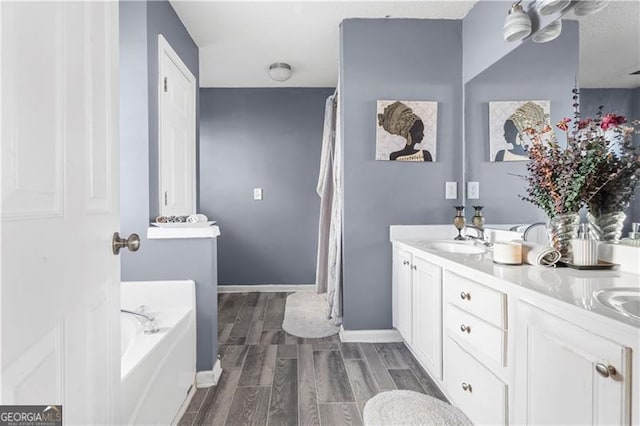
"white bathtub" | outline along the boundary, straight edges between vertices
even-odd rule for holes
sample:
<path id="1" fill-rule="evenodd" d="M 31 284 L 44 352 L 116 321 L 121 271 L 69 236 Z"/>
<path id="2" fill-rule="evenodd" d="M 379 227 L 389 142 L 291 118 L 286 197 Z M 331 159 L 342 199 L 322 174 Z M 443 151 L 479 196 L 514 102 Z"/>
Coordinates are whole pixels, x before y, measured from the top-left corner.
<path id="1" fill-rule="evenodd" d="M 173 421 L 185 399 L 190 388 L 194 384 L 196 371 L 195 286 L 194 281 L 159 281 L 155 282 L 123 282 L 121 286 L 121 308 L 137 311 L 140 305 L 145 305 L 148 313 L 156 317 L 160 330 L 157 334 L 144 334 L 143 329 L 138 320 L 130 314 L 121 313 L 121 406 L 122 422 L 128 424 L 157 424 L 168 425 Z"/>

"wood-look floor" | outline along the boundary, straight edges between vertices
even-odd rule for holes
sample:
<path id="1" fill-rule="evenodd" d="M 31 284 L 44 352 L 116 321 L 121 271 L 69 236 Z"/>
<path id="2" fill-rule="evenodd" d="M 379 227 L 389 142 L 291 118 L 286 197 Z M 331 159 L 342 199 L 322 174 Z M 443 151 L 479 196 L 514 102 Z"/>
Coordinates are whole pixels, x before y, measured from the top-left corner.
<path id="1" fill-rule="evenodd" d="M 341 343 L 338 336 L 318 339 L 297 338 L 281 330 L 287 293 L 224 293 L 218 295 L 219 311 L 219 352 L 224 373 L 214 388 L 198 389 L 179 425 L 316 425 L 329 426 L 362 424 L 362 411 L 367 400 L 382 390 L 407 389 L 428 394 L 445 400 L 444 396 L 408 350 L 402 343 L 375 344 Z"/>

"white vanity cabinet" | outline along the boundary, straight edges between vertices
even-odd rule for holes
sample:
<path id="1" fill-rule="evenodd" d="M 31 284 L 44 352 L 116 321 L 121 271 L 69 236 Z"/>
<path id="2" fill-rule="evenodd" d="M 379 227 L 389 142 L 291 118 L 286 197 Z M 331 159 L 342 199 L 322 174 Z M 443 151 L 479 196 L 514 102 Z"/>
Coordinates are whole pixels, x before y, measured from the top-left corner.
<path id="1" fill-rule="evenodd" d="M 631 424 L 631 349 L 615 342 L 586 330 L 572 323 L 520 300 L 517 307 L 518 317 L 516 336 L 516 370 L 514 423 L 519 424 L 574 424 L 591 425 L 600 424 Z"/>
<path id="2" fill-rule="evenodd" d="M 442 380 L 442 268 L 422 258 L 417 254 L 394 246 L 393 259 L 393 324 L 417 358 L 434 379 Z"/>

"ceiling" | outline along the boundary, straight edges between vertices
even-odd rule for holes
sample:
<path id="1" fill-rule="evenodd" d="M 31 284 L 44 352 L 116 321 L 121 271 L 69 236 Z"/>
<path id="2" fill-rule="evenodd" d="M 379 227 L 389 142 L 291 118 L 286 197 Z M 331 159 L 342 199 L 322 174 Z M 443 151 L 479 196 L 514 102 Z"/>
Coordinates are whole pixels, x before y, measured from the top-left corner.
<path id="1" fill-rule="evenodd" d="M 192 1 L 170 0 L 173 7 L 200 49 L 200 87 L 335 87 L 337 82 L 339 49 L 339 26 L 342 20 L 355 17 L 382 18 L 388 15 L 394 18 L 425 18 L 462 19 L 477 1 L 288 1 Z M 268 66 L 275 62 L 287 62 L 293 67 L 293 76 L 284 83 L 273 82 L 268 76 Z"/>
<path id="2" fill-rule="evenodd" d="M 365 18 L 405 18 L 462 19 L 477 2 L 456 0 L 378 1 L 204 1 L 170 0 L 173 7 L 200 49 L 200 87 L 334 87 L 337 81 L 339 49 L 339 24 L 343 19 L 360 17 Z M 612 1 L 609 6 L 597 14 L 577 18 L 570 13 L 567 18 L 580 20 L 580 82 L 582 87 L 612 87 L 623 88 L 640 87 L 640 76 L 628 76 L 632 72 L 640 70 L 640 0 Z M 272 81 L 268 75 L 268 66 L 275 62 L 288 62 L 294 70 L 291 79 L 283 83 Z"/>
<path id="3" fill-rule="evenodd" d="M 603 10 L 595 14 L 577 18 L 580 22 L 580 86 L 584 88 L 635 88 L 640 87 L 640 75 L 628 75 L 640 69 L 640 1 L 634 1 L 613 1 Z M 577 19 L 571 12 L 567 17 L 571 19 Z"/>

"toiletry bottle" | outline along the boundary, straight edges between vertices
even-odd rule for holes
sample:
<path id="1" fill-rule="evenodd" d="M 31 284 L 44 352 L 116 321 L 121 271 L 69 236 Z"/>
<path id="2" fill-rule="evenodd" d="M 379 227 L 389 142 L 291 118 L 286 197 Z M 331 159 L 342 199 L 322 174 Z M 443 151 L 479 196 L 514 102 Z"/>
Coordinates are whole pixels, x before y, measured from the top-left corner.
<path id="1" fill-rule="evenodd" d="M 598 263 L 598 241 L 589 238 L 589 234 L 588 225 L 585 223 L 580 225 L 579 231 L 577 239 L 572 239 L 571 242 L 573 257 L 573 264 L 582 266 L 595 265 Z"/>
<path id="2" fill-rule="evenodd" d="M 628 233 L 628 238 L 621 239 L 622 244 L 636 247 L 640 247 L 640 223 L 634 222 L 632 225 L 632 231 Z"/>

